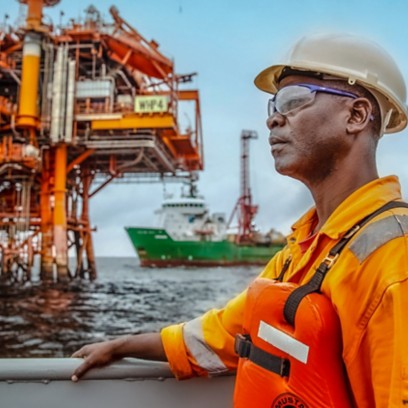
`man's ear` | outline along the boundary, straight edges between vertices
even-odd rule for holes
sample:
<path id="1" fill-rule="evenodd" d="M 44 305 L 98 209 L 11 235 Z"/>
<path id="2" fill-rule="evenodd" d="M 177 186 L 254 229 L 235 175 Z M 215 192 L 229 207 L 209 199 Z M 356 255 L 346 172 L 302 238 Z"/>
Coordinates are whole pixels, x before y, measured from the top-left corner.
<path id="1" fill-rule="evenodd" d="M 364 130 L 367 126 L 372 119 L 373 121 L 372 110 L 373 112 L 372 106 L 369 100 L 365 98 L 361 97 L 350 101 L 350 115 L 346 126 L 347 132 L 353 134 L 358 133 Z"/>

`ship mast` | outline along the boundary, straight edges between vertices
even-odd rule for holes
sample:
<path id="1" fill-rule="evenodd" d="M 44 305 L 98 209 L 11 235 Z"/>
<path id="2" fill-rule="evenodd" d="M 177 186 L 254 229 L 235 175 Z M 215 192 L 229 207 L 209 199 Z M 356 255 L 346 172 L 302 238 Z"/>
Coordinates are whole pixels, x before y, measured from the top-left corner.
<path id="1" fill-rule="evenodd" d="M 229 219 L 228 226 L 230 225 L 233 218 L 237 213 L 238 225 L 238 232 L 236 238 L 237 243 L 251 242 L 253 230 L 252 223 L 253 219 L 257 212 L 258 206 L 252 204 L 252 197 L 250 185 L 249 164 L 249 143 L 251 139 L 258 139 L 257 131 L 243 130 L 241 133 L 241 177 L 240 181 L 241 185 L 240 195 Z"/>

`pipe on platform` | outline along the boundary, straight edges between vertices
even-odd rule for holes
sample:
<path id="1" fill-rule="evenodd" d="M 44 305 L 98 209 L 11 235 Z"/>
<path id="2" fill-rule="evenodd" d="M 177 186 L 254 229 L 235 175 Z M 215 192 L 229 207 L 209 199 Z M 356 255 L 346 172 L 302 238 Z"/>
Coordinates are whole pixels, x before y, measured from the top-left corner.
<path id="1" fill-rule="evenodd" d="M 4 173 L 5 171 L 9 169 L 22 170 L 23 167 L 20 165 L 12 163 L 6 163 L 0 166 L 0 174 Z"/>
<path id="2" fill-rule="evenodd" d="M 66 84 L 68 72 L 67 66 L 68 54 L 68 47 L 64 46 L 58 48 L 55 66 L 52 93 L 52 102 L 51 125 L 50 137 L 52 143 L 57 143 L 65 139 L 65 135 L 64 135 L 66 128 L 65 121 L 67 105 L 66 107 L 67 98 L 66 91 L 67 93 L 67 88 Z"/>
<path id="3" fill-rule="evenodd" d="M 52 89 L 52 76 L 54 68 L 54 46 L 49 43 L 43 44 L 44 54 L 44 64 L 43 62 L 44 69 L 43 82 L 41 100 L 42 100 L 41 107 L 41 136 L 44 137 L 49 134 L 51 122 Z"/>
<path id="4" fill-rule="evenodd" d="M 52 153 L 50 149 L 42 149 L 42 162 L 43 166 L 42 170 L 40 202 L 41 214 L 41 259 L 40 276 L 42 281 L 51 281 L 54 279 L 53 272 L 53 239 L 52 218 L 51 195 L 50 179 L 52 175 L 50 162 Z"/>
<path id="5" fill-rule="evenodd" d="M 57 280 L 65 280 L 69 279 L 68 262 L 67 223 L 66 210 L 66 178 L 67 156 L 67 145 L 64 143 L 57 146 L 55 150 L 55 169 L 54 178 L 55 182 L 54 187 L 54 215 L 53 219 L 54 223 L 54 237 L 55 259 L 57 270 Z"/>
<path id="6" fill-rule="evenodd" d="M 75 95 L 76 81 L 75 83 L 76 69 L 76 61 L 68 59 L 68 46 L 64 45 L 58 48 L 54 72 L 54 77 L 52 91 L 51 132 L 50 131 L 51 142 L 55 144 L 62 141 L 68 143 L 72 143 L 72 135 L 74 115 Z"/>
<path id="7" fill-rule="evenodd" d="M 86 233 L 85 231 L 84 243 L 86 254 L 88 271 L 90 280 L 96 279 L 97 275 L 96 268 L 95 255 L 93 245 L 92 234 L 89 228 L 90 223 L 89 212 L 89 198 L 90 200 L 89 190 L 93 180 L 93 176 L 88 172 L 83 179 L 82 206 L 82 213 L 81 218 L 83 223 L 88 226 Z M 80 277 L 84 277 L 82 272 Z"/>
<path id="8" fill-rule="evenodd" d="M 42 12 L 44 5 L 44 1 L 42 0 L 30 0 L 32 1 L 27 1 L 27 4 L 28 8 L 26 20 L 27 28 L 32 29 L 37 29 L 41 27 L 42 19 Z"/>
<path id="9" fill-rule="evenodd" d="M 75 86 L 76 62 L 73 60 L 68 62 L 68 81 L 66 103 L 66 113 L 65 136 L 65 143 L 72 143 L 73 120 L 74 116 L 75 92 Z"/>
<path id="10" fill-rule="evenodd" d="M 136 91 L 134 87 L 132 85 L 127 77 L 121 70 L 117 70 L 116 72 L 123 80 L 131 91 L 132 93 L 132 97 L 133 101 L 136 95 Z"/>
<path id="11" fill-rule="evenodd" d="M 18 112 L 16 126 L 20 128 L 27 128 L 36 129 L 38 125 L 38 111 L 37 104 L 39 81 L 40 66 L 41 46 L 41 35 L 34 32 L 28 32 L 24 38 L 23 53 L 22 71 L 20 93 Z"/>
<path id="12" fill-rule="evenodd" d="M 62 77 L 63 51 L 62 47 L 59 47 L 57 53 L 56 60 L 54 68 L 54 72 L 52 90 L 52 99 L 51 122 L 51 127 L 50 134 L 51 142 L 56 143 L 59 139 L 60 124 L 62 116 L 61 113 L 61 105 L 60 92 Z"/>
<path id="13" fill-rule="evenodd" d="M 142 147 L 139 152 L 137 156 L 132 160 L 123 164 L 122 165 L 117 167 L 117 173 L 119 173 L 124 170 L 141 162 L 144 156 L 144 148 Z"/>
<path id="14" fill-rule="evenodd" d="M 59 93 L 61 111 L 60 114 L 60 118 L 59 141 L 65 141 L 65 129 L 66 117 L 67 103 L 66 105 L 67 99 L 67 88 L 68 66 L 68 48 L 67 44 L 62 46 L 63 58 L 62 68 L 61 77 L 62 75 L 60 86 L 60 95 Z"/>

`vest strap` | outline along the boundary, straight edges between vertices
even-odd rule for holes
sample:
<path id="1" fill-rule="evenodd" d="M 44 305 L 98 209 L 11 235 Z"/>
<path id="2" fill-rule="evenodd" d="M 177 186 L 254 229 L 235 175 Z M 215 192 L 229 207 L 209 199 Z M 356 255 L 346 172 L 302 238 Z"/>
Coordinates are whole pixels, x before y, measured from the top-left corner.
<path id="1" fill-rule="evenodd" d="M 347 231 L 347 232 L 343 237 L 329 252 L 329 253 L 317 269 L 310 281 L 294 290 L 289 296 L 285 304 L 284 311 L 284 317 L 288 323 L 294 326 L 296 312 L 302 299 L 309 294 L 315 292 L 319 292 L 324 279 L 327 273 L 337 259 L 343 249 L 346 245 L 363 226 L 378 215 L 388 210 L 401 207 L 408 208 L 408 203 L 397 201 L 392 201 L 387 203 L 366 217 Z"/>
<path id="2" fill-rule="evenodd" d="M 282 377 L 288 377 L 290 372 L 290 360 L 279 357 L 264 351 L 253 344 L 251 339 L 249 335 L 237 334 L 235 338 L 235 351 L 239 357 L 248 359 L 259 366 L 272 372 Z"/>

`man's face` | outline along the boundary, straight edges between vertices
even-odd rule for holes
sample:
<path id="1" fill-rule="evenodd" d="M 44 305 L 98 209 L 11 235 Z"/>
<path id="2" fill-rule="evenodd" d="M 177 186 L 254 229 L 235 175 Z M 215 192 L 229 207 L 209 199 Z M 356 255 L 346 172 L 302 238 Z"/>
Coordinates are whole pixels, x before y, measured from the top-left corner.
<path id="1" fill-rule="evenodd" d="M 300 180 L 309 186 L 319 182 L 332 173 L 337 167 L 341 158 L 349 152 L 351 140 L 346 133 L 345 125 L 349 111 L 345 106 L 351 99 L 318 92 L 313 102 L 294 110 L 285 115 L 276 112 L 268 118 L 267 125 L 270 130 L 269 140 L 276 170 L 280 173 Z M 323 81 L 313 78 L 295 75 L 284 78 L 279 85 L 279 89 L 289 85 L 302 83 L 326 86 L 330 86 L 330 81 Z"/>

